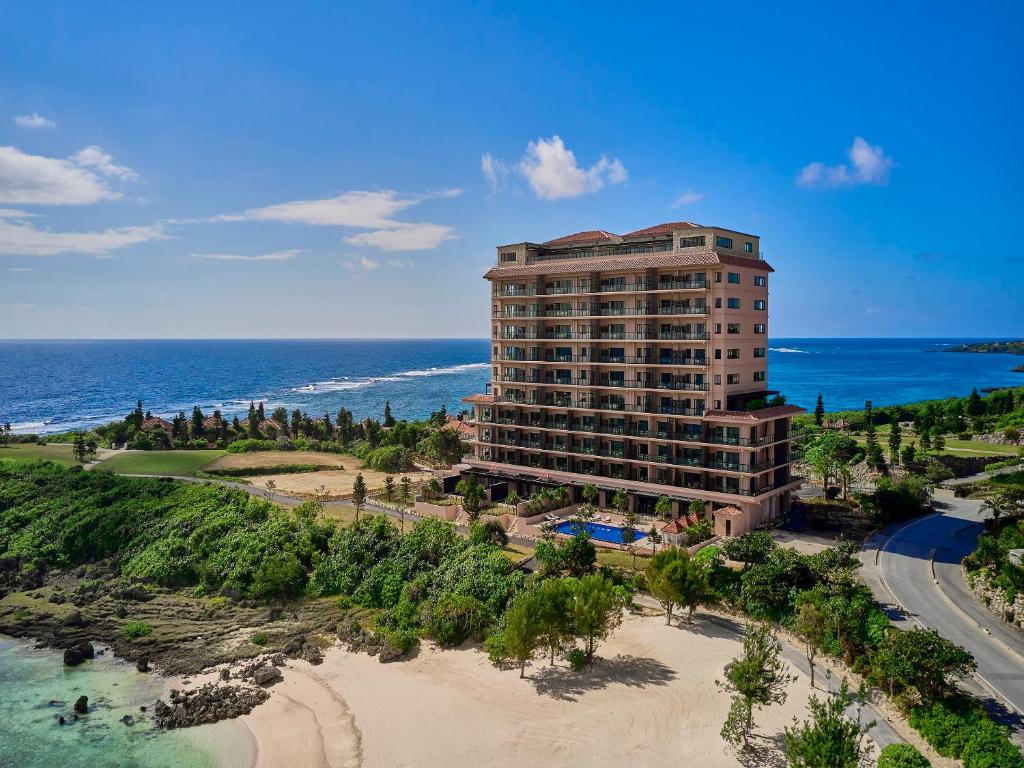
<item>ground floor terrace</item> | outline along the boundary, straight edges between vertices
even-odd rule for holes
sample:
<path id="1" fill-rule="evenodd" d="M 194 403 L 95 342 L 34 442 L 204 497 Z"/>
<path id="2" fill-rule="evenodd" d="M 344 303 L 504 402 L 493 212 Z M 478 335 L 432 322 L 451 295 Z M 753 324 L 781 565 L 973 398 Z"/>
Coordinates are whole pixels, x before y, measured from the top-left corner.
<path id="1" fill-rule="evenodd" d="M 712 488 L 684 487 L 535 467 L 528 467 L 473 458 L 465 460 L 463 472 L 474 475 L 486 488 L 490 501 L 501 501 L 513 492 L 521 498 L 528 498 L 547 488 L 563 486 L 569 489 L 571 504 L 583 503 L 583 487 L 593 485 L 598 491 L 597 506 L 603 509 L 612 508 L 614 495 L 620 491 L 625 492 L 629 511 L 655 518 L 659 498 L 666 497 L 672 506 L 668 517 L 673 520 L 685 519 L 690 510 L 691 502 L 696 499 L 702 506 L 700 517 L 715 521 L 715 536 L 735 536 L 784 517 L 789 513 L 791 493 L 801 485 L 802 479 L 791 477 L 788 473 L 771 487 L 745 493 L 732 493 Z"/>

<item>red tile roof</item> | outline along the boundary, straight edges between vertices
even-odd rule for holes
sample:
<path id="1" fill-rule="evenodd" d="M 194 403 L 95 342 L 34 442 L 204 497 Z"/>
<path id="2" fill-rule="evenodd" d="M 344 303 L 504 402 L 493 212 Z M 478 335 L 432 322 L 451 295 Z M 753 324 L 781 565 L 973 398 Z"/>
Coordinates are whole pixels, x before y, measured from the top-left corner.
<path id="1" fill-rule="evenodd" d="M 733 506 L 728 506 L 713 511 L 713 515 L 717 516 L 732 517 L 743 515 L 743 511 Z"/>
<path id="2" fill-rule="evenodd" d="M 601 230 L 593 230 L 579 232 L 544 242 L 543 245 L 548 246 L 563 245 L 582 242 L 588 242 L 617 239 L 618 235 Z"/>
<path id="3" fill-rule="evenodd" d="M 444 428 L 451 428 L 457 431 L 460 437 L 466 438 L 475 437 L 476 431 L 470 424 L 453 416 L 449 415 Z"/>
<path id="4" fill-rule="evenodd" d="M 688 525 L 685 519 L 679 519 L 675 520 L 671 520 L 661 527 L 661 532 L 664 533 L 674 535 L 680 534 L 685 531 Z"/>
<path id="5" fill-rule="evenodd" d="M 158 428 L 167 431 L 174 429 L 172 423 L 160 417 L 151 417 L 151 418 L 144 420 L 141 425 L 142 429 L 153 429 Z"/>
<path id="6" fill-rule="evenodd" d="M 487 279 L 526 277 L 539 275 L 586 274 L 596 271 L 621 270 L 635 270 L 655 268 L 690 267 L 725 264 L 774 272 L 773 268 L 764 260 L 707 252 L 702 253 L 686 254 L 627 255 L 556 261 L 523 266 L 494 267 L 483 276 Z"/>
<path id="7" fill-rule="evenodd" d="M 749 411 L 708 410 L 703 414 L 706 420 L 749 422 L 754 422 L 807 412 L 804 408 L 793 405 L 784 405 Z"/>
<path id="8" fill-rule="evenodd" d="M 463 402 L 469 403 L 492 404 L 496 401 L 494 395 L 482 394 L 473 394 L 463 398 Z"/>
<path id="9" fill-rule="evenodd" d="M 689 222 L 671 222 L 657 225 L 622 235 L 623 238 L 669 234 L 679 229 L 696 228 L 702 226 Z"/>

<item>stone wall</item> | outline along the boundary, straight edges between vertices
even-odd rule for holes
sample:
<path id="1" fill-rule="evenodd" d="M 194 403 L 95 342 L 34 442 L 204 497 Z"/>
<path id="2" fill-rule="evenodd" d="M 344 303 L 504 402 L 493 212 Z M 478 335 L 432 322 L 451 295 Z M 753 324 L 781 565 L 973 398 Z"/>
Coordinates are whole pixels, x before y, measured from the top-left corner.
<path id="1" fill-rule="evenodd" d="M 991 583 L 991 576 L 989 568 L 983 568 L 973 572 L 962 567 L 964 579 L 971 591 L 987 609 L 1002 620 L 1024 631 L 1024 593 L 1017 593 L 1013 602 L 1008 601 L 1003 589 Z"/>

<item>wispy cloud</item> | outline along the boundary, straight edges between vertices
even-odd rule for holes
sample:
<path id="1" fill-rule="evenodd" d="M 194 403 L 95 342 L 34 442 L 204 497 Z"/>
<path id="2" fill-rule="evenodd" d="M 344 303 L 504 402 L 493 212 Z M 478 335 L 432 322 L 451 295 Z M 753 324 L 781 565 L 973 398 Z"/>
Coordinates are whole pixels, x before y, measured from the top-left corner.
<path id="1" fill-rule="evenodd" d="M 389 259 L 387 263 L 389 267 L 396 268 L 415 268 L 415 263 L 410 259 L 396 258 Z"/>
<path id="2" fill-rule="evenodd" d="M 861 137 L 857 135 L 848 151 L 849 163 L 830 166 L 820 162 L 810 163 L 801 170 L 797 178 L 797 186 L 809 188 L 829 188 L 862 185 L 884 185 L 888 183 L 893 160 L 885 154 L 881 146 L 871 145 Z"/>
<path id="3" fill-rule="evenodd" d="M 696 192 L 692 190 L 688 190 L 674 200 L 671 206 L 674 209 L 679 208 L 702 201 L 704 197 L 703 194 Z"/>
<path id="4" fill-rule="evenodd" d="M 254 255 L 231 254 L 219 253 L 196 253 L 190 254 L 190 258 L 225 261 L 259 262 L 272 261 L 283 261 L 293 259 L 305 251 L 302 249 L 291 249 Z"/>
<path id="5" fill-rule="evenodd" d="M 359 270 L 370 271 L 380 268 L 380 262 L 369 258 L 365 256 L 356 256 L 341 263 L 346 269 L 353 270 L 361 269 Z"/>
<path id="6" fill-rule="evenodd" d="M 393 190 L 377 191 L 351 191 L 331 198 L 295 201 L 251 209 L 238 214 L 226 214 L 214 217 L 211 221 L 273 221 L 287 223 L 369 230 L 346 237 L 347 243 L 392 251 L 433 249 L 445 241 L 456 237 L 454 228 L 441 224 L 405 222 L 394 218 L 400 213 L 429 199 L 448 199 L 462 194 L 460 189 L 448 189 L 437 192 L 419 195 L 403 195 Z"/>
<path id="7" fill-rule="evenodd" d="M 12 146 L 0 147 L 0 203 L 51 205 L 82 205 L 120 198 L 122 194 L 109 186 L 107 179 L 111 177 L 124 181 L 134 180 L 138 176 L 132 169 L 114 164 L 109 156 L 97 147 L 89 147 L 66 159 L 27 154 Z"/>
<path id="8" fill-rule="evenodd" d="M 10 267 L 5 270 L 13 273 L 26 273 L 35 271 L 30 267 Z"/>
<path id="9" fill-rule="evenodd" d="M 7 255 L 44 257 L 67 253 L 78 253 L 99 256 L 106 256 L 112 251 L 132 245 L 166 238 L 162 225 L 157 225 L 111 228 L 99 231 L 71 232 L 57 232 L 36 228 L 33 223 L 21 220 L 0 218 L 0 254 Z"/>
<path id="10" fill-rule="evenodd" d="M 57 123 L 53 120 L 40 115 L 36 112 L 29 115 L 18 115 L 13 118 L 13 122 L 18 126 L 23 128 L 38 129 L 51 129 L 56 127 Z"/>
<path id="11" fill-rule="evenodd" d="M 550 200 L 573 198 L 596 192 L 606 186 L 620 183 L 626 180 L 628 175 L 622 161 L 602 155 L 590 168 L 580 167 L 575 155 L 557 134 L 549 138 L 542 138 L 528 143 L 525 154 L 514 167 L 515 172 L 523 176 L 537 197 L 541 199 Z M 513 167 L 487 153 L 481 157 L 481 171 L 493 190 L 500 188 Z"/>

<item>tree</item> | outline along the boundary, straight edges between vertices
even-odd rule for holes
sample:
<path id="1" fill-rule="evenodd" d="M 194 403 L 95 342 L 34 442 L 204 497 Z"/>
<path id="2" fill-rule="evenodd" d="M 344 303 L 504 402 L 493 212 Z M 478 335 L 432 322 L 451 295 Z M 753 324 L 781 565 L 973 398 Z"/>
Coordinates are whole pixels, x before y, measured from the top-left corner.
<path id="1" fill-rule="evenodd" d="M 901 456 L 902 432 L 899 420 L 895 419 L 892 422 L 888 439 L 888 444 L 890 456 L 890 462 L 894 465 L 899 464 Z"/>
<path id="2" fill-rule="evenodd" d="M 392 502 L 395 496 L 396 488 L 394 480 L 391 475 L 386 475 L 383 485 L 383 494 L 385 501 Z"/>
<path id="3" fill-rule="evenodd" d="M 742 654 L 725 666 L 724 681 L 717 681 L 719 686 L 732 694 L 732 705 L 721 732 L 722 738 L 733 744 L 746 746 L 753 723 L 753 712 L 755 708 L 762 708 L 774 703 L 784 703 L 787 697 L 786 687 L 797 678 L 789 673 L 789 667 L 780 659 L 781 645 L 768 624 L 751 624 L 746 627 Z"/>
<path id="4" fill-rule="evenodd" d="M 920 443 L 922 450 L 926 451 L 930 451 L 932 447 L 930 432 L 928 428 L 920 430 Z"/>
<path id="5" fill-rule="evenodd" d="M 819 427 L 823 426 L 825 411 L 822 394 L 819 392 L 814 410 L 814 418 L 815 424 Z"/>
<path id="6" fill-rule="evenodd" d="M 648 533 L 648 537 L 652 545 L 653 550 L 656 555 L 657 552 L 657 547 L 662 543 L 662 537 L 656 526 L 652 525 L 650 530 Z"/>
<path id="7" fill-rule="evenodd" d="M 268 479 L 265 484 L 268 494 L 268 499 L 272 502 L 274 498 L 274 494 L 276 490 L 276 482 L 272 479 Z"/>
<path id="8" fill-rule="evenodd" d="M 566 580 L 557 578 L 543 579 L 537 589 L 536 617 L 538 628 L 538 635 L 544 646 L 550 651 L 550 664 L 554 665 L 556 652 L 573 637 L 572 611 L 573 595 Z"/>
<path id="9" fill-rule="evenodd" d="M 280 405 L 279 407 L 275 408 L 271 416 L 271 420 L 278 424 L 283 428 L 288 428 L 288 414 L 287 409 Z"/>
<path id="10" fill-rule="evenodd" d="M 256 414 L 258 422 L 263 423 L 265 420 L 265 413 L 264 404 L 262 400 L 257 406 Z"/>
<path id="11" fill-rule="evenodd" d="M 358 525 L 360 512 L 365 504 L 367 497 L 367 487 L 365 481 L 361 472 L 356 475 L 353 485 L 352 501 L 356 511 L 355 520 L 356 525 Z"/>
<path id="12" fill-rule="evenodd" d="M 386 401 L 384 409 L 383 426 L 386 428 L 394 427 L 396 422 L 393 416 L 390 404 L 390 401 Z"/>
<path id="13" fill-rule="evenodd" d="M 794 632 L 804 641 L 805 651 L 810 669 L 810 687 L 815 688 L 815 659 L 818 651 L 824 643 L 829 635 L 829 626 L 827 617 L 816 592 L 811 589 L 800 594 L 797 599 L 797 612 L 793 626 Z"/>
<path id="14" fill-rule="evenodd" d="M 889 744 L 884 747 L 879 754 L 877 768 L 931 768 L 931 762 L 919 752 L 916 748 L 909 744 Z"/>
<path id="15" fill-rule="evenodd" d="M 599 495 L 598 490 L 592 483 L 586 483 L 582 488 L 581 494 L 584 501 L 590 505 L 594 505 Z"/>
<path id="16" fill-rule="evenodd" d="M 888 685 L 890 696 L 899 690 L 914 688 L 925 704 L 937 701 L 952 688 L 956 681 L 971 674 L 976 666 L 973 656 L 961 647 L 945 639 L 934 630 L 913 629 L 905 631 L 890 627 L 879 646 L 872 662 L 873 672 Z"/>
<path id="17" fill-rule="evenodd" d="M 865 425 L 866 443 L 865 460 L 869 467 L 879 469 L 884 466 L 884 457 L 880 446 L 877 439 L 876 429 L 872 401 L 865 401 Z"/>
<path id="18" fill-rule="evenodd" d="M 808 703 L 812 720 L 803 722 L 799 727 L 785 728 L 783 738 L 785 753 L 791 768 L 859 768 L 866 755 L 864 737 L 872 724 L 861 724 L 859 720 L 859 707 L 863 697 L 863 692 L 858 693 L 854 698 L 858 705 L 858 717 L 856 721 L 847 717 L 845 712 L 850 698 L 848 684 L 844 678 L 837 695 L 829 695 L 824 702 L 812 695 Z"/>
<path id="19" fill-rule="evenodd" d="M 729 559 L 744 563 L 744 571 L 752 564 L 763 563 L 778 546 L 767 531 L 751 531 L 728 541 L 723 546 L 723 550 Z"/>
<path id="20" fill-rule="evenodd" d="M 592 572 L 596 562 L 596 549 L 588 533 L 584 530 L 578 530 L 575 534 L 558 546 L 557 550 L 559 567 L 566 569 L 572 576 L 579 576 Z"/>
<path id="21" fill-rule="evenodd" d="M 205 418 L 202 411 L 198 405 L 195 405 L 193 410 L 190 421 L 189 431 L 192 438 L 194 439 L 203 437 L 205 432 L 203 423 Z"/>
<path id="22" fill-rule="evenodd" d="M 694 498 L 689 501 L 687 510 L 689 515 L 699 518 L 703 517 L 705 506 L 704 501 Z"/>
<path id="23" fill-rule="evenodd" d="M 966 410 L 967 415 L 974 417 L 984 415 L 986 410 L 985 405 L 978 393 L 977 389 L 975 386 L 967 399 Z"/>
<path id="24" fill-rule="evenodd" d="M 666 612 L 666 623 L 670 625 L 674 606 L 678 604 L 688 606 L 691 621 L 693 611 L 707 593 L 708 585 L 704 571 L 686 550 L 674 547 L 668 547 L 652 557 L 646 572 L 650 592 L 662 605 Z"/>
<path id="25" fill-rule="evenodd" d="M 827 496 L 830 482 L 836 475 L 842 459 L 840 453 L 843 441 L 843 436 L 835 430 L 822 430 L 811 437 L 810 441 L 805 451 L 805 462 L 811 466 L 822 482 L 823 493 Z"/>
<path id="26" fill-rule="evenodd" d="M 592 574 L 573 580 L 570 587 L 572 591 L 572 616 L 574 636 L 583 639 L 588 664 L 592 664 L 597 642 L 606 639 L 621 623 L 625 597 L 622 591 L 614 586 L 612 581 L 599 574 Z"/>
<path id="27" fill-rule="evenodd" d="M 637 520 L 636 513 L 630 509 L 625 512 L 622 530 L 622 542 L 626 549 L 632 557 L 632 564 L 634 571 L 636 568 L 636 554 L 637 532 L 636 528 Z"/>
<path id="28" fill-rule="evenodd" d="M 404 534 L 404 521 L 405 507 L 411 504 L 412 498 L 412 494 L 411 479 L 406 475 L 401 478 L 399 485 L 400 517 L 400 530 Z"/>
<path id="29" fill-rule="evenodd" d="M 96 441 L 90 438 L 83 432 L 77 432 L 75 436 L 72 446 L 75 457 L 80 464 L 84 464 L 87 459 L 91 459 L 95 454 L 97 449 Z"/>
<path id="30" fill-rule="evenodd" d="M 532 658 L 542 643 L 537 616 L 540 602 L 537 590 L 526 590 L 519 593 L 510 603 L 505 613 L 501 629 L 494 635 L 488 638 L 485 644 L 493 661 L 514 661 L 520 666 L 520 679 L 525 678 L 525 665 Z"/>
<path id="31" fill-rule="evenodd" d="M 933 431 L 932 442 L 932 447 L 936 453 L 941 453 L 945 448 L 945 435 L 937 428 Z"/>
<path id="32" fill-rule="evenodd" d="M 462 498 L 462 507 L 471 521 L 475 521 L 479 516 L 485 495 L 485 490 L 474 477 L 470 476 L 460 480 L 456 486 L 456 491 Z"/>
<path id="33" fill-rule="evenodd" d="M 659 518 L 663 520 L 667 520 L 672 511 L 672 502 L 665 496 L 660 496 L 655 504 L 655 511 Z"/>
<path id="34" fill-rule="evenodd" d="M 257 411 L 254 402 L 251 401 L 250 404 L 247 419 L 248 417 L 248 436 L 253 439 L 259 439 L 261 436 L 259 430 L 259 421 Z"/>
<path id="35" fill-rule="evenodd" d="M 0 441 L 2 441 L 3 447 L 8 447 L 12 430 L 10 422 L 5 422 L 0 429 Z"/>
<path id="36" fill-rule="evenodd" d="M 612 505 L 620 515 L 625 515 L 627 510 L 629 507 L 629 499 L 626 493 L 621 490 L 617 490 L 613 496 Z"/>

